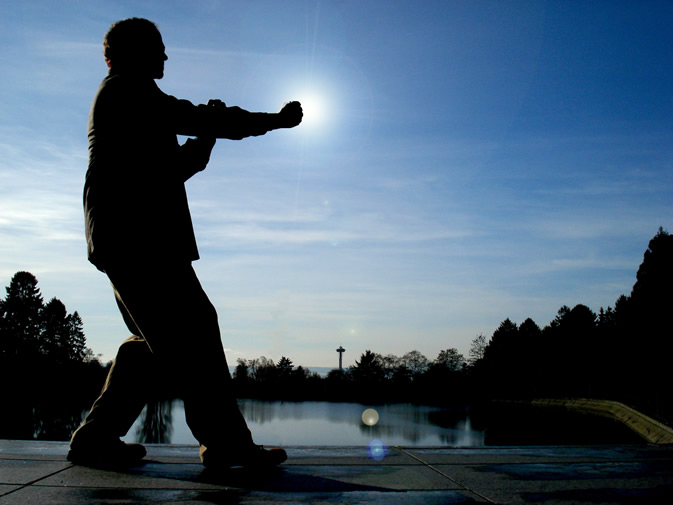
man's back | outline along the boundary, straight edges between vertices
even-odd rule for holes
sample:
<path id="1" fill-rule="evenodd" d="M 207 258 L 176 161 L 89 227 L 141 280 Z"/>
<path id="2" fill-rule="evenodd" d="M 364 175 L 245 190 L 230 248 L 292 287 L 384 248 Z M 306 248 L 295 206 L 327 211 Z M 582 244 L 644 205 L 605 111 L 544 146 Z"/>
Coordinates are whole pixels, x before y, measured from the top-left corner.
<path id="1" fill-rule="evenodd" d="M 150 260 L 159 258 L 186 261 L 198 259 L 198 255 L 184 185 L 187 176 L 205 167 L 210 149 L 200 167 L 192 167 L 198 161 L 182 155 L 176 134 L 180 121 L 180 113 L 196 106 L 180 101 L 161 92 L 152 79 L 110 73 L 102 82 L 92 105 L 89 120 L 89 165 L 85 183 L 84 200 L 89 257 L 96 266 L 103 267 L 107 261 L 123 261 L 128 256 Z"/>

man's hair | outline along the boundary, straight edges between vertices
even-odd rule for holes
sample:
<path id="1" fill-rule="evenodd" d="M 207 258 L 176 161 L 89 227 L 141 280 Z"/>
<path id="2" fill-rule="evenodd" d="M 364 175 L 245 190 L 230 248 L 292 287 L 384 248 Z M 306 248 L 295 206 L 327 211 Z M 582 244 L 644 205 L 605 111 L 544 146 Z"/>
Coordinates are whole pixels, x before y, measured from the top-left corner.
<path id="1" fill-rule="evenodd" d="M 110 28 L 106 34 L 103 43 L 105 59 L 109 66 L 113 61 L 115 65 L 133 59 L 133 55 L 138 52 L 138 48 L 146 45 L 155 39 L 160 33 L 157 26 L 152 22 L 146 19 L 133 17 L 116 22 Z"/>

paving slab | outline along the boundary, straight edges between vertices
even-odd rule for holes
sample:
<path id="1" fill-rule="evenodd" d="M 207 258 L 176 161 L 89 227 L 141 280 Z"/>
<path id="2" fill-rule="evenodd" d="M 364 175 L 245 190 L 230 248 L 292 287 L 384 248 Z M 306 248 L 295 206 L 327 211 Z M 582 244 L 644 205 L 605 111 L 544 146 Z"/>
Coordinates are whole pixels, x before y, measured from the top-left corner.
<path id="1" fill-rule="evenodd" d="M 496 503 L 519 504 L 565 503 L 580 504 L 608 503 L 613 504 L 673 504 L 673 448 L 669 446 L 623 446 L 619 447 L 516 447 L 461 449 L 410 449 L 406 451 L 466 488 L 474 491 Z"/>
<path id="2" fill-rule="evenodd" d="M 0 459 L 0 484 L 13 484 L 26 485 L 52 474 L 57 473 L 71 466 L 67 461 L 50 461 L 32 460 L 10 459 Z"/>
<path id="3" fill-rule="evenodd" d="M 4 495 L 15 491 L 21 488 L 23 486 L 15 485 L 10 485 L 0 484 L 0 497 Z"/>
<path id="4" fill-rule="evenodd" d="M 62 442 L 0 441 L 0 505 L 96 503 L 101 505 L 134 503 L 227 504 L 383 504 L 390 505 L 443 504 L 635 504 L 673 504 L 673 447 L 648 445 L 579 447 L 389 448 L 373 457 L 366 447 L 288 447 L 289 461 L 278 468 L 263 472 L 236 468 L 225 471 L 203 469 L 196 446 L 148 445 L 148 455 L 144 463 L 120 472 L 71 465 L 66 459 L 68 445 Z"/>
<path id="5" fill-rule="evenodd" d="M 564 494 L 576 496 L 570 503 L 595 503 L 591 501 L 576 501 L 577 496 L 591 492 L 598 497 L 600 490 L 610 489 L 612 495 L 620 491 L 626 496 L 630 495 L 631 499 L 651 493 L 653 489 L 662 489 L 671 483 L 670 473 L 667 469 L 664 475 L 658 475 L 645 468 L 636 468 L 626 464 L 611 463 L 593 464 L 580 463 L 568 465 L 540 464 L 509 464 L 466 466 L 436 466 L 439 470 L 469 489 L 473 489 L 486 495 L 491 500 L 497 503 L 518 504 L 538 504 L 543 502 L 541 496 L 546 494 L 560 496 Z M 673 494 L 669 494 L 667 504 L 673 503 Z M 647 501 L 638 500 L 623 503 L 645 503 Z M 611 502 L 614 496 L 606 503 L 622 503 L 617 501 Z M 560 501 L 552 501 L 552 503 L 567 503 Z"/>
<path id="6" fill-rule="evenodd" d="M 0 458 L 4 459 L 59 460 L 65 460 L 69 448 L 68 444 L 63 442 L 44 441 L 30 440 L 32 441 L 18 440 L 8 440 L 0 439 Z"/>
<path id="7" fill-rule="evenodd" d="M 386 447 L 383 453 L 372 459 L 371 450 L 367 447 L 358 446 L 352 447 L 325 447 L 292 447 L 286 448 L 288 455 L 288 460 L 284 465 L 314 465 L 329 464 L 336 461 L 343 465 L 355 465 L 376 466 L 383 462 L 387 465 L 415 465 L 422 464 L 416 459 L 409 456 L 406 452 L 394 447 Z"/>
<path id="8" fill-rule="evenodd" d="M 428 464 L 440 463 L 449 464 L 470 464 L 503 462 L 512 463 L 538 463 L 558 461 L 562 462 L 603 461 L 643 459 L 651 460 L 659 458 L 670 459 L 673 446 L 637 445 L 626 445 L 622 446 L 532 446 L 518 447 L 500 446 L 469 448 L 405 448 L 404 453 L 417 458 Z"/>
<path id="9" fill-rule="evenodd" d="M 293 504 L 306 503 L 318 505 L 323 504 L 356 505 L 360 504 L 375 505 L 466 505 L 487 503 L 459 493 L 447 492 L 410 491 L 397 493 L 383 492 L 341 492 L 333 493 L 323 492 L 309 493 L 293 492 L 281 494 L 275 493 L 226 489 L 215 491 L 185 490 L 166 490 L 106 489 L 80 488 L 76 489 L 58 488 L 47 491 L 42 489 L 26 488 L 7 497 L 0 497 L 0 502 L 4 505 L 55 505 L 90 504 L 166 504 L 177 503 L 184 505 L 240 504 L 245 505 Z"/>

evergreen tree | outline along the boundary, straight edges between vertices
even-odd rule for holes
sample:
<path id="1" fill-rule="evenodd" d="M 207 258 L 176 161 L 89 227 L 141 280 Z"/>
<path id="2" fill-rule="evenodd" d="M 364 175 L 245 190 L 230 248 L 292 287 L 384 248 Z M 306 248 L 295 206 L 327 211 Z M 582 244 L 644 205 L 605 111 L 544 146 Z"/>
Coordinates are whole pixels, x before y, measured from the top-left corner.
<path id="1" fill-rule="evenodd" d="M 7 288 L 7 295 L 0 307 L 0 353 L 8 359 L 15 359 L 19 357 L 28 359 L 40 353 L 40 340 L 42 325 L 43 298 L 37 285 L 38 282 L 34 275 L 28 272 L 22 271 L 15 274 Z"/>
<path id="2" fill-rule="evenodd" d="M 5 300 L 0 301 L 0 353 L 6 361 L 33 361 L 38 356 L 43 356 L 46 360 L 56 363 L 64 363 L 68 361 L 84 361 L 89 352 L 86 346 L 86 339 L 81 318 L 78 313 L 68 314 L 65 306 L 59 299 L 53 298 L 45 305 L 34 275 L 28 272 L 16 272 L 7 289 L 7 295 Z"/>
<path id="3" fill-rule="evenodd" d="M 639 305 L 639 309 L 653 315 L 653 319 L 663 319 L 671 313 L 673 298 L 673 236 L 660 227 L 658 232 L 650 241 L 644 255 L 643 261 L 639 268 L 636 276 L 637 280 L 632 289 L 631 297 L 635 303 Z"/>
<path id="4" fill-rule="evenodd" d="M 560 308 L 556 317 L 543 332 L 546 343 L 544 371 L 546 376 L 545 381 L 553 395 L 592 396 L 594 382 L 593 363 L 597 350 L 596 346 L 598 337 L 596 314 L 585 305 L 579 304 L 572 309 L 566 306 Z"/>
<path id="5" fill-rule="evenodd" d="M 633 287 L 630 297 L 623 301 L 619 314 L 620 340 L 624 347 L 631 345 L 627 352 L 630 359 L 629 365 L 633 376 L 633 384 L 638 386 L 632 394 L 632 401 L 639 403 L 648 402 L 647 408 L 659 417 L 673 419 L 673 406 L 668 389 L 671 378 L 671 356 L 673 352 L 673 339 L 671 335 L 670 315 L 673 311 L 673 236 L 661 228 L 650 241 L 637 274 L 637 280 Z M 637 345 L 633 345 L 633 338 L 637 338 Z"/>
<path id="6" fill-rule="evenodd" d="M 517 360 L 516 351 L 519 347 L 519 332 L 516 324 L 507 317 L 494 332 L 488 344 L 484 350 L 483 362 L 484 362 L 486 385 L 494 396 L 511 398 L 520 395 L 513 380 L 514 373 L 517 369 Z"/>
<path id="7" fill-rule="evenodd" d="M 366 350 L 361 356 L 359 361 L 355 360 L 355 365 L 349 369 L 349 373 L 356 382 L 371 384 L 380 382 L 383 378 L 383 368 L 380 355 L 369 350 Z"/>
<path id="8" fill-rule="evenodd" d="M 547 359 L 544 353 L 542 334 L 542 330 L 530 317 L 518 326 L 518 337 L 517 341 L 518 345 L 515 361 L 517 380 L 523 394 L 529 397 L 537 395 L 541 392 L 541 378 L 543 377 Z"/>
<path id="9" fill-rule="evenodd" d="M 293 369 L 293 365 L 292 360 L 284 356 L 282 356 L 276 365 L 277 373 L 282 377 L 286 377 L 290 375 Z"/>
<path id="10" fill-rule="evenodd" d="M 86 346 L 86 339 L 83 328 L 83 323 L 81 317 L 76 310 L 73 314 L 68 316 L 68 324 L 69 328 L 68 341 L 68 346 L 69 352 L 68 356 L 70 360 L 81 362 L 85 360 L 88 355 L 90 350 Z"/>
<path id="11" fill-rule="evenodd" d="M 64 304 L 56 298 L 52 298 L 45 306 L 42 312 L 43 318 L 43 325 L 40 338 L 40 350 L 41 354 L 48 356 L 58 363 L 62 363 L 68 360 L 70 356 L 70 321 Z"/>

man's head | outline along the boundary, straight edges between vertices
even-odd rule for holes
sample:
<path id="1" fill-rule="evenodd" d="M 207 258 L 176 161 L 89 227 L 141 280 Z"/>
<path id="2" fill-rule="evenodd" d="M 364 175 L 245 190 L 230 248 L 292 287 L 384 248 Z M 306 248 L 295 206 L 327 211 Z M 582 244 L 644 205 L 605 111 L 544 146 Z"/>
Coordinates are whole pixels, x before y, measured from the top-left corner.
<path id="1" fill-rule="evenodd" d="M 164 63 L 167 59 L 161 35 L 156 25 L 147 19 L 139 18 L 130 18 L 118 22 L 112 25 L 106 35 L 103 43 L 105 60 L 109 68 L 118 73 L 131 73 L 150 77 L 154 79 L 162 79 L 164 70 Z"/>

